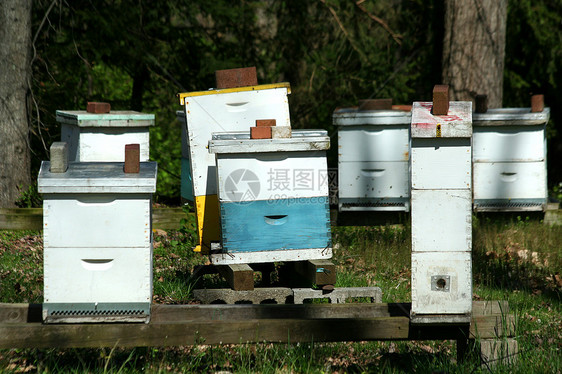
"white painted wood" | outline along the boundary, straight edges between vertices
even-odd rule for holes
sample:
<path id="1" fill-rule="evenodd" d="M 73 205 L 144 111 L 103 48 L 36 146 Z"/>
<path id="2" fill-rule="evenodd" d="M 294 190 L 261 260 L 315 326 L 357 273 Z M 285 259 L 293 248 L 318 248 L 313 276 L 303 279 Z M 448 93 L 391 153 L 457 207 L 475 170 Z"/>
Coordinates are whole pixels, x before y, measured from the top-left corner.
<path id="1" fill-rule="evenodd" d="M 235 153 L 217 154 L 218 176 L 218 193 L 220 201 L 247 201 L 310 197 L 328 197 L 328 180 L 326 156 L 324 151 L 309 151 L 307 152 L 299 152 Z"/>
<path id="2" fill-rule="evenodd" d="M 376 125 L 378 126 L 342 126 L 338 131 L 338 162 L 359 161 L 409 161 L 409 139 L 408 135 L 409 131 L 407 125 L 391 126 Z"/>
<path id="3" fill-rule="evenodd" d="M 70 144 L 70 160 L 78 162 L 124 162 L 125 144 L 140 144 L 140 162 L 148 161 L 149 157 L 149 134 L 148 127 L 144 128 L 140 127 L 127 128 L 107 127 L 79 127 L 63 124 L 61 127 L 61 140 Z"/>
<path id="4" fill-rule="evenodd" d="M 256 86 L 250 88 L 215 90 L 185 94 L 181 94 L 180 100 L 184 106 L 186 117 L 188 133 L 188 140 L 195 196 L 199 196 L 216 194 L 215 157 L 207 151 L 212 132 L 226 132 L 240 130 L 249 131 L 250 127 L 255 126 L 256 119 L 275 119 L 278 126 L 290 126 L 290 118 L 288 102 L 289 85 L 278 85 Z"/>
<path id="5" fill-rule="evenodd" d="M 543 161 L 539 162 L 508 162 L 486 163 L 474 163 L 474 199 L 546 199 L 548 195 L 547 190 L 547 181 L 546 162 Z"/>
<path id="6" fill-rule="evenodd" d="M 335 110 L 332 117 L 334 125 L 343 127 L 348 126 L 377 125 L 387 126 L 392 125 L 409 125 L 411 122 L 411 112 L 396 110 L 381 110 L 367 111 L 359 110 L 356 108 L 343 108 Z"/>
<path id="7" fill-rule="evenodd" d="M 546 159 L 545 126 L 475 126 L 473 137 L 473 158 L 474 162 L 491 162 L 514 161 L 542 161 Z"/>
<path id="8" fill-rule="evenodd" d="M 423 252 L 421 253 L 412 253 L 412 315 L 423 314 L 464 314 L 471 313 L 472 307 L 472 275 L 471 252 Z M 441 278 L 447 279 L 443 287 L 431 287 Z"/>
<path id="9" fill-rule="evenodd" d="M 123 173 L 123 162 L 107 163 L 102 163 L 70 162 L 66 173 L 50 173 L 50 162 L 43 161 L 39 172 L 38 181 L 38 192 L 46 194 L 52 193 L 153 193 L 156 189 L 157 167 L 156 162 L 140 162 L 140 173 Z"/>
<path id="10" fill-rule="evenodd" d="M 470 189 L 456 190 L 414 190 L 411 193 L 412 244 L 412 252 L 437 252 L 470 251 L 472 247 L 472 198 Z"/>
<path id="11" fill-rule="evenodd" d="M 44 303 L 72 303 L 113 302 L 117 303 L 132 302 L 151 302 L 152 288 L 152 247 L 117 249 L 119 248 L 57 248 L 46 246 L 44 253 Z"/>
<path id="12" fill-rule="evenodd" d="M 135 247 L 148 246 L 151 242 L 151 194 L 44 194 L 43 219 L 44 243 L 45 247 Z"/>
<path id="13" fill-rule="evenodd" d="M 550 108 L 546 108 L 541 112 L 531 112 L 531 108 L 494 108 L 489 110 L 485 113 L 473 113 L 473 125 L 475 126 L 525 126 L 544 125 L 548 122 L 550 115 Z"/>
<path id="14" fill-rule="evenodd" d="M 233 253 L 221 254 L 211 254 L 210 259 L 212 264 L 217 265 L 244 264 L 251 263 L 266 263 L 292 261 L 301 261 L 319 259 L 328 259 L 332 258 L 332 248 L 326 248 L 296 249 L 289 250 L 254 252 Z"/>
<path id="15" fill-rule="evenodd" d="M 463 101 L 451 101 L 449 104 L 449 110 L 448 115 L 440 116 L 435 116 L 431 114 L 432 102 L 414 102 L 412 107 L 411 138 L 470 138 L 472 135 L 472 103 Z"/>
<path id="16" fill-rule="evenodd" d="M 297 137 L 269 139 L 242 139 L 232 140 L 214 139 L 209 142 L 209 153 L 219 153 L 224 154 L 231 153 L 262 153 L 266 152 L 273 153 L 282 152 L 311 151 L 328 150 L 330 147 L 330 140 L 328 136 L 319 136 L 315 137 Z"/>
<path id="17" fill-rule="evenodd" d="M 409 196 L 409 169 L 407 160 L 400 162 L 339 162 L 338 175 L 338 192 L 339 198 L 397 198 Z"/>
<path id="18" fill-rule="evenodd" d="M 456 189 L 471 188 L 472 179 L 471 174 L 471 149 L 470 138 L 464 139 L 435 139 L 412 139 L 411 158 L 411 181 L 413 189 Z"/>

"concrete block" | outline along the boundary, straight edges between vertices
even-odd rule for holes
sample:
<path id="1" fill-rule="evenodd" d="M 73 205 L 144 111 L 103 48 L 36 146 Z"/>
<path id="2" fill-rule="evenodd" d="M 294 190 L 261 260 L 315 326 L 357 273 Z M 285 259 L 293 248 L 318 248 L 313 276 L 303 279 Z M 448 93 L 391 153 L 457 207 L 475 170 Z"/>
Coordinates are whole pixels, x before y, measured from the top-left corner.
<path id="1" fill-rule="evenodd" d="M 274 119 L 259 119 L 255 121 L 255 123 L 256 127 L 267 126 L 271 127 L 272 126 L 276 126 L 276 120 Z"/>
<path id="2" fill-rule="evenodd" d="M 533 95 L 531 98 L 531 112 L 542 112 L 544 109 L 544 95 Z"/>
<path id="3" fill-rule="evenodd" d="M 109 113 L 111 108 L 111 107 L 109 103 L 101 102 L 88 102 L 87 105 L 87 112 L 90 113 L 94 113 L 98 114 Z"/>
<path id="4" fill-rule="evenodd" d="M 259 127 L 251 127 L 250 130 L 250 138 L 253 139 L 271 139 L 272 137 L 272 127 L 266 126 L 261 126 Z"/>
<path id="5" fill-rule="evenodd" d="M 366 99 L 364 100 L 359 100 L 359 110 L 392 110 L 392 99 Z"/>
<path id="6" fill-rule="evenodd" d="M 302 304 L 304 300 L 311 299 L 329 299 L 330 303 L 345 303 L 347 298 L 370 298 L 372 303 L 378 303 L 382 302 L 382 290 L 378 287 L 352 287 L 348 288 L 336 288 L 332 291 L 318 290 L 307 288 L 293 288 L 294 304 Z"/>
<path id="7" fill-rule="evenodd" d="M 449 110 L 449 89 L 448 85 L 435 85 L 433 92 L 433 102 L 432 115 L 447 115 Z"/>
<path id="8" fill-rule="evenodd" d="M 68 143 L 64 142 L 54 142 L 50 148 L 50 173 L 62 173 L 66 172 L 68 168 L 69 156 L 69 152 Z"/>
<path id="9" fill-rule="evenodd" d="M 290 126 L 274 126 L 276 127 L 271 127 L 272 137 L 273 139 L 282 138 L 291 138 L 292 136 L 292 131 Z"/>
<path id="10" fill-rule="evenodd" d="M 140 144 L 126 144 L 125 146 L 125 150 L 124 173 L 139 173 L 140 169 Z"/>
<path id="11" fill-rule="evenodd" d="M 216 88 L 221 89 L 241 87 L 248 86 L 254 86 L 258 84 L 257 79 L 256 67 L 247 67 L 245 68 L 238 68 L 234 69 L 218 70 L 215 72 L 216 82 Z"/>
<path id="12" fill-rule="evenodd" d="M 479 94 L 481 95 L 476 95 L 475 100 L 475 109 L 476 113 L 486 113 L 488 108 L 488 99 L 487 95 Z"/>
<path id="13" fill-rule="evenodd" d="M 234 304 L 247 303 L 256 304 L 267 303 L 286 304 L 289 299 L 293 296 L 293 291 L 289 288 L 275 287 L 273 288 L 255 288 L 254 290 L 236 291 L 229 289 L 200 289 L 194 290 L 194 296 L 204 304 L 219 303 Z"/>

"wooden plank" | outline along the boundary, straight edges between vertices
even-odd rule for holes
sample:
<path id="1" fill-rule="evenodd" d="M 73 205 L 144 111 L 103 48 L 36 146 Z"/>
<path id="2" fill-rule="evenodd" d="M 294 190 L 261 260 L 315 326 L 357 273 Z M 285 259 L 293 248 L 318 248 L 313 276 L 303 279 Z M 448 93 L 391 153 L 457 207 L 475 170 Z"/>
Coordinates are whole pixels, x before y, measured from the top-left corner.
<path id="1" fill-rule="evenodd" d="M 41 230 L 43 225 L 42 208 L 15 208 L 11 209 L 5 208 L 0 208 L 0 230 Z M 154 229 L 177 229 L 181 228 L 181 220 L 188 217 L 188 215 L 193 215 L 193 213 L 186 214 L 182 208 L 154 208 L 152 214 L 152 225 Z"/>
<path id="2" fill-rule="evenodd" d="M 371 340 L 403 340 L 408 338 L 409 319 L 405 317 L 383 317 L 366 319 L 289 319 L 199 322 L 134 324 L 91 324 L 69 325 L 45 325 L 38 323 L 14 324 L 0 324 L 0 348 L 50 348 L 104 347 L 169 346 L 200 344 L 234 344 L 250 342 L 275 342 L 279 343 L 294 342 L 362 341 Z"/>
<path id="3" fill-rule="evenodd" d="M 510 314 L 504 315 L 493 315 L 473 316 L 471 325 L 470 326 L 470 338 L 489 339 L 494 339 L 502 337 L 509 337 L 515 335 L 515 316 Z"/>
<path id="4" fill-rule="evenodd" d="M 507 300 L 497 301 L 472 301 L 472 316 L 478 316 L 494 314 L 509 314 L 509 305 Z"/>
<path id="5" fill-rule="evenodd" d="M 236 291 L 249 290 L 254 290 L 254 277 L 253 279 L 254 272 L 252 268 L 247 264 L 233 264 L 231 265 L 227 265 L 217 266 L 217 268 L 222 277 L 226 280 L 231 288 Z"/>
<path id="6" fill-rule="evenodd" d="M 323 286 L 324 285 L 334 285 L 336 282 L 336 266 L 331 260 L 323 259 L 316 260 L 312 260 L 293 262 L 294 271 L 300 276 L 304 278 L 309 285 Z"/>

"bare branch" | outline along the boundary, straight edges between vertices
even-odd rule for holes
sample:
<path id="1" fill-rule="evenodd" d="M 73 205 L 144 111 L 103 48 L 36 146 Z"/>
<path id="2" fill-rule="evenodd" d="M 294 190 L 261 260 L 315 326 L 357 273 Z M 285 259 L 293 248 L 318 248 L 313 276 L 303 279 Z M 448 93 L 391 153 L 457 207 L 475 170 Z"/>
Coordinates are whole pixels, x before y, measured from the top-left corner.
<path id="1" fill-rule="evenodd" d="M 378 17 L 370 13 L 362 4 L 365 0 L 360 0 L 355 3 L 358 8 L 366 14 L 370 18 L 381 25 L 392 37 L 398 45 L 401 45 L 402 43 L 401 39 L 403 38 L 402 36 L 393 32 L 385 21 Z"/>

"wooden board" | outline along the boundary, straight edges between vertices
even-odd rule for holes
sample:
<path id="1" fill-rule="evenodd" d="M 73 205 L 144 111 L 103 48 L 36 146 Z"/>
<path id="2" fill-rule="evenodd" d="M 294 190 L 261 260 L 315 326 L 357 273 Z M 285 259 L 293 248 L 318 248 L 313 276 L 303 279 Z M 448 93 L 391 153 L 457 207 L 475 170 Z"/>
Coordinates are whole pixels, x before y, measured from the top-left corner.
<path id="1" fill-rule="evenodd" d="M 468 326 L 411 326 L 408 317 L 411 304 L 403 304 L 280 305 L 153 305 L 150 324 L 104 324 L 44 325 L 40 323 L 40 304 L 0 304 L 0 348 L 42 348 L 101 347 L 166 346 L 200 344 L 233 344 L 251 342 L 359 341 L 370 340 L 426 340 L 461 339 L 469 333 L 472 338 L 477 336 L 482 339 L 513 335 L 514 316 L 497 314 L 475 316 L 468 332 Z M 478 305 L 484 302 L 474 302 L 474 310 L 498 311 L 495 306 Z"/>

